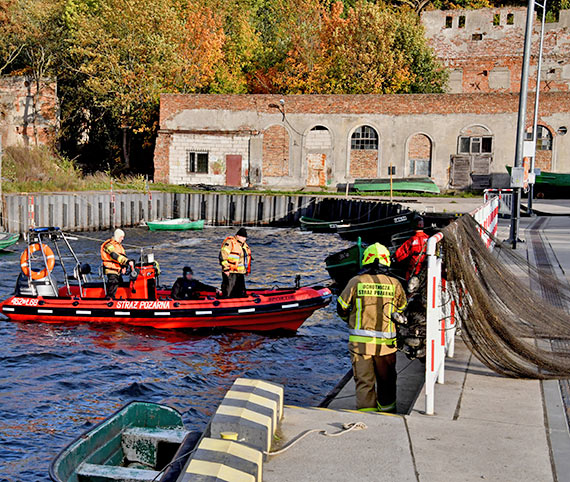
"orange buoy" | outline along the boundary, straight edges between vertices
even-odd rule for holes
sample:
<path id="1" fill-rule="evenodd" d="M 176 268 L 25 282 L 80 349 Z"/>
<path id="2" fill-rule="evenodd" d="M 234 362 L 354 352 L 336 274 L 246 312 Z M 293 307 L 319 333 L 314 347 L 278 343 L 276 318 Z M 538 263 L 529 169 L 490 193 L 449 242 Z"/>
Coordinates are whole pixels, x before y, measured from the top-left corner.
<path id="1" fill-rule="evenodd" d="M 32 280 L 38 280 L 46 277 L 53 269 L 55 265 L 55 257 L 53 251 L 47 244 L 35 243 L 29 246 L 29 249 L 24 250 L 21 256 L 20 261 L 21 268 L 24 275 L 30 277 L 30 271 Z M 45 259 L 47 263 L 46 267 L 40 271 L 36 271 L 30 270 L 29 262 L 29 256 L 38 251 L 42 251 L 45 256 Z"/>

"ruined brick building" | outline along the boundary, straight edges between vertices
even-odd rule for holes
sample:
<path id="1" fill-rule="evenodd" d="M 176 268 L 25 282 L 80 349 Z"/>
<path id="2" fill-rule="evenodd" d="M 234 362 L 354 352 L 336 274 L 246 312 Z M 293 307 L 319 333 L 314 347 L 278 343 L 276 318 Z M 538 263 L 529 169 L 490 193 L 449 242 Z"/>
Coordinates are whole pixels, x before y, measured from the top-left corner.
<path id="1" fill-rule="evenodd" d="M 264 186 L 274 188 L 331 187 L 358 178 L 387 177 L 389 167 L 395 168 L 395 177 L 431 176 L 441 188 L 507 186 L 508 176 L 504 166 L 513 164 L 517 119 L 518 99 L 526 10 L 518 7 L 469 11 L 435 11 L 423 13 L 422 19 L 428 39 L 437 57 L 451 70 L 447 94 L 413 95 L 299 95 L 282 97 L 271 95 L 162 95 L 161 100 L 160 127 L 155 152 L 155 180 L 180 184 L 208 184 L 238 186 Z M 570 117 L 570 66 L 568 48 L 570 44 L 570 11 L 562 11 L 558 22 L 547 25 L 542 76 L 536 165 L 546 171 L 570 172 L 570 136 L 566 135 Z M 534 52 L 537 52 L 539 22 L 535 18 Z M 532 63 L 531 76 L 536 77 L 536 56 Z M 531 124 L 532 112 L 530 107 L 527 126 Z"/>
<path id="2" fill-rule="evenodd" d="M 59 122 L 57 91 L 57 82 L 45 79 L 41 82 L 39 91 L 36 84 L 30 78 L 23 76 L 6 76 L 0 78 L 0 133 L 2 140 L 2 147 L 13 145 L 42 145 L 54 142 Z"/>

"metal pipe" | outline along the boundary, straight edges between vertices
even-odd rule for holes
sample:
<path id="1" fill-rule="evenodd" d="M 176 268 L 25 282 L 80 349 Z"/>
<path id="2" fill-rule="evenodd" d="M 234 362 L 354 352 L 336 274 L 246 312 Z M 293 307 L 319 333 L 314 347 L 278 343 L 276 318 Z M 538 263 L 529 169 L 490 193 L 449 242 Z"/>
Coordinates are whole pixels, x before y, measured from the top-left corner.
<path id="1" fill-rule="evenodd" d="M 528 0 L 526 27 L 522 69 L 521 74 L 521 84 L 519 100 L 519 105 L 515 159 L 514 167 L 518 167 L 522 166 L 525 125 L 526 119 L 527 96 L 528 90 L 528 77 L 533 24 L 535 0 Z M 518 234 L 520 211 L 520 200 L 521 188 L 515 188 L 514 193 L 513 204 L 511 216 L 510 235 L 509 241 L 512 245 L 512 249 L 516 249 Z"/>
<path id="2" fill-rule="evenodd" d="M 542 59 L 543 49 L 544 31 L 546 12 L 546 6 L 547 0 L 544 0 L 544 3 L 536 2 L 536 4 L 542 8 L 542 13 L 540 37 L 539 48 L 539 52 L 537 64 L 537 75 L 534 105 L 532 139 L 534 147 L 534 154 L 531 159 L 530 172 L 534 174 L 536 154 L 537 128 L 539 105 Z M 532 209 L 534 190 L 534 182 L 529 184 L 528 201 L 528 210 L 529 214 L 532 214 Z"/>

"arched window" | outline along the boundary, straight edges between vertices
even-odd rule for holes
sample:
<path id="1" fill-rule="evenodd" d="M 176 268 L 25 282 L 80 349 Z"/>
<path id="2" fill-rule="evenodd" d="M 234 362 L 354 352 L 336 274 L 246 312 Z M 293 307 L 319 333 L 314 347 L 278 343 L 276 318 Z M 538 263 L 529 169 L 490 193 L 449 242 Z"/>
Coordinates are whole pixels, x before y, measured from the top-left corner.
<path id="1" fill-rule="evenodd" d="M 536 151 L 552 151 L 552 135 L 550 131 L 547 127 L 541 125 L 537 125 L 537 130 Z M 527 129 L 526 138 L 528 140 L 532 140 L 532 128 Z"/>
<path id="2" fill-rule="evenodd" d="M 351 149 L 356 150 L 378 150 L 378 134 L 374 128 L 370 126 L 361 126 L 356 129 L 352 135 L 351 140 Z"/>
<path id="3" fill-rule="evenodd" d="M 458 139 L 458 154 L 470 154 L 474 155 L 485 154 L 491 154 L 493 151 L 493 138 L 488 129 L 482 126 L 470 126 L 470 127 L 463 129 Z"/>

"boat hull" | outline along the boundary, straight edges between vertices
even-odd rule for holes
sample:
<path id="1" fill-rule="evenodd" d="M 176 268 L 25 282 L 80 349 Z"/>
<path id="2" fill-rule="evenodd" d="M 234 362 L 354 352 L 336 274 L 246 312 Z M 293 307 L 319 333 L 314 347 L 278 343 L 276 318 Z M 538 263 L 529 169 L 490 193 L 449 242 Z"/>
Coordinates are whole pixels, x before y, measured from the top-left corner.
<path id="1" fill-rule="evenodd" d="M 408 211 L 391 217 L 363 223 L 355 223 L 339 226 L 337 232 L 343 239 L 355 241 L 360 237 L 364 242 L 369 243 L 378 242 L 389 245 L 391 236 L 398 233 L 412 229 L 413 222 L 418 213 Z"/>
<path id="2" fill-rule="evenodd" d="M 0 250 L 6 249 L 7 248 L 17 243 L 20 237 L 20 234 L 4 233 L 0 233 Z"/>
<path id="3" fill-rule="evenodd" d="M 418 192 L 435 194 L 439 194 L 440 190 L 436 184 L 429 178 L 394 178 L 391 183 L 389 179 L 369 179 L 355 180 L 353 187 L 356 191 L 367 192 L 397 191 L 408 192 Z"/>
<path id="4" fill-rule="evenodd" d="M 127 480 L 122 477 L 115 477 L 111 475 L 116 468 L 134 466 L 140 467 L 135 470 L 130 469 L 128 480 L 147 480 L 159 474 L 165 463 L 164 458 L 172 459 L 177 447 L 184 441 L 191 438 L 195 444 L 200 434 L 185 430 L 181 415 L 178 411 L 166 406 L 148 402 L 135 402 L 128 404 L 120 410 L 80 436 L 61 451 L 52 463 L 49 471 L 51 479 L 56 482 L 67 482 L 109 480 Z M 158 437 L 169 442 L 152 442 L 152 436 Z M 87 473 L 94 468 L 101 472 L 97 475 Z M 149 470 L 141 470 L 141 466 Z"/>
<path id="5" fill-rule="evenodd" d="M 335 233 L 337 230 L 338 223 L 342 223 L 342 221 L 328 221 L 302 216 L 299 220 L 301 226 L 301 230 L 314 232 L 321 233 Z"/>
<path id="6" fill-rule="evenodd" d="M 331 292 L 326 288 L 301 288 L 297 290 L 262 290 L 249 293 L 248 298 L 189 300 L 124 300 L 53 298 L 13 296 L 2 303 L 2 313 L 12 321 L 32 321 L 46 323 L 60 323 L 81 322 L 134 325 L 163 329 L 192 329 L 217 328 L 252 331 L 266 331 L 281 330 L 296 331 L 301 325 L 314 311 L 327 305 L 331 299 Z"/>
<path id="7" fill-rule="evenodd" d="M 169 231 L 196 230 L 202 230 L 204 227 L 204 220 L 193 221 L 182 219 L 178 220 L 171 220 L 163 221 L 147 222 L 150 231 L 158 231 L 162 230 Z"/>

